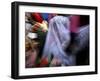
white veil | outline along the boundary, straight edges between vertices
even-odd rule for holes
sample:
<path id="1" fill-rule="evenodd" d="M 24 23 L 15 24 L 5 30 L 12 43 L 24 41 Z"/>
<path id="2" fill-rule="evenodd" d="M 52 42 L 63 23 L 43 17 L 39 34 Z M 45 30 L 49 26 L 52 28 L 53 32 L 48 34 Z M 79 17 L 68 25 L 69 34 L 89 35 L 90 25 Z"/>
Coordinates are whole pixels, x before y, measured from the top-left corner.
<path id="1" fill-rule="evenodd" d="M 75 55 L 68 54 L 64 51 L 67 46 L 69 45 L 70 41 L 70 32 L 69 28 L 70 22 L 68 17 L 60 16 L 56 16 L 50 20 L 48 33 L 47 34 L 46 40 L 43 52 L 43 57 L 48 57 L 52 55 L 56 58 L 58 58 L 61 62 L 62 65 L 75 65 Z"/>

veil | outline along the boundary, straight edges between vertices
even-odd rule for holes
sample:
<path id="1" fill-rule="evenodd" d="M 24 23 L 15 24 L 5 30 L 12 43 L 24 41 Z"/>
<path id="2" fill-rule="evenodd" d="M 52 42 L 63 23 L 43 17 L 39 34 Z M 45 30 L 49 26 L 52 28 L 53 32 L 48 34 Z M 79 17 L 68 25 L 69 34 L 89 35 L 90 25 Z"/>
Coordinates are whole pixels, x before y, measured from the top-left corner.
<path id="1" fill-rule="evenodd" d="M 43 53 L 43 57 L 47 57 L 47 58 L 51 56 L 51 54 L 54 58 L 58 58 L 61 62 L 62 65 L 75 65 L 75 55 L 72 55 L 65 52 L 65 50 L 68 46 L 70 43 L 71 38 L 70 37 L 70 32 L 69 28 L 70 26 L 70 22 L 68 17 L 60 16 L 56 16 L 50 20 L 49 27 L 47 35 L 46 40 L 44 47 Z"/>

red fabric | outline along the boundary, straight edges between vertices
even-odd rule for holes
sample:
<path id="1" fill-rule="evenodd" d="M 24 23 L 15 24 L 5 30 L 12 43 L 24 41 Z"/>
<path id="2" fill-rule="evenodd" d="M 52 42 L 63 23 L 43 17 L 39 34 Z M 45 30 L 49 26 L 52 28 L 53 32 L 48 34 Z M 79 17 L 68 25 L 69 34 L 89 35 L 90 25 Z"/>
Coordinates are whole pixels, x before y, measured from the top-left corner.
<path id="1" fill-rule="evenodd" d="M 80 24 L 80 16 L 77 16 L 73 15 L 70 20 L 71 20 L 70 26 L 70 30 L 72 33 L 76 33 Z"/>
<path id="2" fill-rule="evenodd" d="M 46 66 L 50 63 L 48 62 L 47 58 L 42 58 L 44 59 L 41 59 L 40 65 L 41 67 Z"/>
<path id="3" fill-rule="evenodd" d="M 39 67 L 44 67 L 48 66 L 49 62 L 48 62 L 47 58 L 42 58 L 39 63 L 34 66 Z"/>
<path id="4" fill-rule="evenodd" d="M 42 23 L 43 20 L 39 13 L 32 13 L 32 17 L 38 22 Z"/>

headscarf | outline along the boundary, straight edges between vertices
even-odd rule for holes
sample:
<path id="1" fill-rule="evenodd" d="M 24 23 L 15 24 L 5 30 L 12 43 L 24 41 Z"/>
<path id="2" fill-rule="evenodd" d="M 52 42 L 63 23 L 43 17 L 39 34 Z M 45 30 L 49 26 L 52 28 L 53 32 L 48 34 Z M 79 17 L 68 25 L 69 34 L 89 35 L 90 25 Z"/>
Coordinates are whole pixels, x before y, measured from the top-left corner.
<path id="1" fill-rule="evenodd" d="M 40 23 L 42 23 L 43 20 L 40 14 L 41 13 L 32 13 L 32 18 L 33 16 L 34 20 Z"/>

